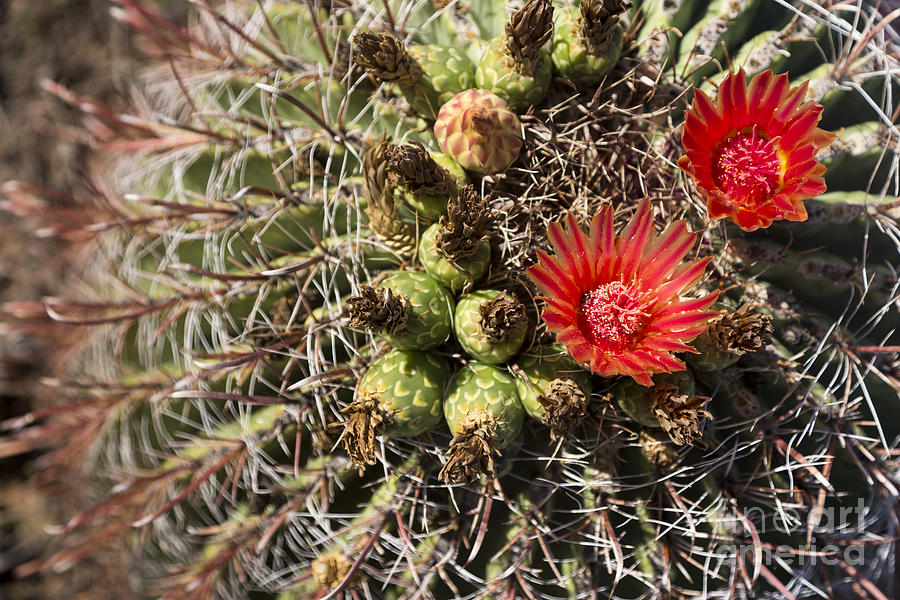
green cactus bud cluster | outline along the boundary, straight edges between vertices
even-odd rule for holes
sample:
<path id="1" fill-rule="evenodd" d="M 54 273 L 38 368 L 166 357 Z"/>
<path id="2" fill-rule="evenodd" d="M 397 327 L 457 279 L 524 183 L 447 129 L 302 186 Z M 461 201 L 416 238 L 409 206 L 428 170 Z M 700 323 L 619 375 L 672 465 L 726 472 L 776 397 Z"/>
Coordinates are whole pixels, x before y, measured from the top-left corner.
<path id="1" fill-rule="evenodd" d="M 87 116 L 86 136 L 93 136 L 95 198 L 73 198 L 22 184 L 4 184 L 0 208 L 36 219 L 40 235 L 58 235 L 85 264 L 64 297 L 2 306 L 3 329 L 75 339 L 45 382 L 52 409 L 0 423 L 2 449 L 40 452 L 47 478 L 63 472 L 80 481 L 57 551 L 18 568 L 18 574 L 73 568 L 105 547 L 127 548 L 135 596 L 171 598 L 442 598 L 845 597 L 889 595 L 895 572 L 894 515 L 899 424 L 888 417 L 898 401 L 900 216 L 893 128 L 897 82 L 886 46 L 894 42 L 871 6 L 847 5 L 827 18 L 811 3 L 615 0 L 503 2 L 324 1 L 190 2 L 197 14 L 180 28 L 139 0 L 127 0 L 116 11 L 164 59 L 135 86 L 136 102 L 121 113 L 57 85 L 46 88 Z M 777 136 L 743 124 L 695 164 L 679 158 L 773 101 L 786 130 Z M 774 196 L 758 216 L 823 185 L 829 192 L 791 205 L 790 219 L 715 220 L 736 203 Z M 853 518 L 824 522 L 830 510 L 851 506 Z M 793 138 L 814 138 L 802 155 L 788 147 Z M 789 154 L 792 172 L 772 173 Z"/>

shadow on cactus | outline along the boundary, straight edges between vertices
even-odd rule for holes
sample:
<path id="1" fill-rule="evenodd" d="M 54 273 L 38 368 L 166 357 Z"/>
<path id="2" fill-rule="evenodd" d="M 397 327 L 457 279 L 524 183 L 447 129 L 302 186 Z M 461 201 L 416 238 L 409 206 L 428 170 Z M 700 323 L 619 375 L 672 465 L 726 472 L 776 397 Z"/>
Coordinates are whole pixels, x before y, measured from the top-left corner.
<path id="1" fill-rule="evenodd" d="M 890 597 L 893 593 L 898 426 L 889 418 L 900 389 L 897 261 L 900 247 L 892 98 L 899 92 L 885 30 L 866 9 L 845 4 L 826 26 L 813 4 L 583 0 L 579 3 L 333 2 L 200 2 L 190 27 L 176 28 L 135 0 L 120 0 L 118 15 L 135 27 L 160 65 L 136 86 L 134 109 L 121 114 L 53 85 L 57 97 L 84 111 L 98 147 L 95 202 L 72 200 L 69 212 L 42 211 L 53 194 L 7 183 L 3 208 L 38 218 L 42 233 L 78 239 L 92 249 L 83 291 L 36 306 L 6 306 L 6 327 L 28 328 L 48 318 L 86 333 L 69 370 L 59 411 L 2 424 L 7 441 L 42 439 L 48 465 L 82 465 L 84 506 L 63 528 L 57 553 L 20 567 L 18 574 L 71 567 L 101 544 L 121 543 L 133 556 L 135 588 L 147 596 L 173 598 L 508 598 L 815 597 Z"/>

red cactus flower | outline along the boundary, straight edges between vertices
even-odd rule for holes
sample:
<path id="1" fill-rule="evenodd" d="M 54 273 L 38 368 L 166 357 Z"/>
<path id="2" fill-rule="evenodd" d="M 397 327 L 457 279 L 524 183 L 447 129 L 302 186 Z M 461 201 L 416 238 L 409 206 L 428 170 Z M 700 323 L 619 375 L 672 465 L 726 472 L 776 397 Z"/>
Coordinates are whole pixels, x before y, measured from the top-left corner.
<path id="1" fill-rule="evenodd" d="M 696 234 L 688 232 L 684 221 L 675 221 L 660 236 L 655 233 L 650 204 L 645 200 L 620 236 L 613 234 L 613 209 L 607 206 L 594 217 L 588 237 L 579 227 L 571 213 L 566 218 L 567 231 L 558 223 L 552 223 L 548 231 L 556 257 L 538 251 L 538 264 L 529 268 L 528 275 L 546 295 L 542 318 L 574 359 L 602 376 L 629 375 L 639 384 L 652 386 L 652 374 L 684 370 L 685 364 L 672 353 L 695 351 L 686 343 L 706 330 L 708 323 L 718 313 L 708 310 L 719 294 L 713 293 L 701 298 L 684 299 L 680 295 L 699 280 L 711 258 L 679 264 L 694 245 Z"/>
<path id="2" fill-rule="evenodd" d="M 822 194 L 826 189 L 823 177 L 826 167 L 814 159 L 817 153 L 830 145 L 835 136 L 817 127 L 824 107 L 812 101 L 804 102 L 808 83 L 791 88 L 786 74 L 774 75 L 770 70 L 757 74 L 747 86 L 745 72 L 728 75 L 719 87 L 717 99 L 713 103 L 703 91 L 696 91 L 691 109 L 685 111 L 685 119 L 682 129 L 682 144 L 686 153 L 677 163 L 692 178 L 706 199 L 708 215 L 714 219 L 729 217 L 744 230 L 750 231 L 769 226 L 775 220 L 805 221 L 808 215 L 802 201 Z"/>

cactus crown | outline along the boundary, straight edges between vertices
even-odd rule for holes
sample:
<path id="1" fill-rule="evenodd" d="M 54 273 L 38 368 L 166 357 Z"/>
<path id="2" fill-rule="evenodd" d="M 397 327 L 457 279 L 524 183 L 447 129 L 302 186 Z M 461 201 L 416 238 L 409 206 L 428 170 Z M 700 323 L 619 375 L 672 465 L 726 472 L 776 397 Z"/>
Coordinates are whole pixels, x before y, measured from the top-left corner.
<path id="1" fill-rule="evenodd" d="M 373 76 L 380 81 L 391 81 L 403 86 L 414 85 L 422 75 L 422 69 L 418 62 L 410 55 L 398 39 L 390 35 L 368 31 L 364 31 L 357 34 L 354 40 L 356 51 L 355 60 Z"/>
<path id="2" fill-rule="evenodd" d="M 522 74 L 530 74 L 534 69 L 541 49 L 550 39 L 552 35 L 554 8 L 550 0 L 530 0 L 521 9 L 512 15 L 505 29 L 505 39 L 506 55 L 510 67 Z"/>
<path id="3" fill-rule="evenodd" d="M 781 6 L 728 2 L 739 14 L 722 19 L 722 3 L 695 2 L 672 14 L 669 2 L 641 1 L 628 28 L 614 24 L 624 2 L 582 2 L 590 36 L 628 41 L 603 56 L 603 84 L 566 76 L 586 70 L 573 7 L 568 8 L 556 58 L 542 56 L 552 4 L 533 0 L 503 30 L 504 0 L 483 0 L 436 12 L 422 1 L 195 1 L 205 10 L 192 27 L 156 35 L 176 73 L 162 82 L 157 69 L 145 103 L 123 116 L 61 90 L 58 95 L 88 112 L 100 146 L 143 150 L 119 170 L 85 217 L 5 186 L 0 207 L 18 206 L 51 221 L 44 230 L 101 237 L 103 263 L 89 302 L 47 300 L 24 327 L 99 324 L 97 339 L 60 386 L 72 405 L 0 425 L 4 449 L 44 444 L 47 430 L 66 444 L 51 463 L 88 465 L 91 506 L 67 524 L 62 550 L 42 564 L 57 569 L 121 536 L 144 595 L 178 598 L 588 598 L 709 597 L 855 595 L 855 585 L 875 590 L 894 567 L 898 426 L 888 415 L 897 403 L 897 197 L 876 204 L 898 168 L 870 143 L 861 154 L 836 143 L 820 168 L 814 156 L 829 140 L 819 133 L 784 166 L 808 172 L 785 197 L 802 196 L 814 218 L 748 233 L 706 212 L 718 190 L 709 160 L 734 123 L 740 131 L 764 89 L 773 122 L 795 111 L 794 138 L 818 126 L 847 129 L 868 113 L 861 139 L 888 139 L 893 105 L 874 116 L 855 88 L 889 97 L 878 30 L 869 38 L 837 12 L 820 32 Z M 857 568 L 749 562 L 775 546 L 809 559 L 809 533 L 841 548 L 860 545 L 866 564 Z M 764 38 L 736 41 L 748 28 L 777 27 L 774 49 L 756 79 L 720 74 L 721 64 L 748 64 Z M 411 191 L 450 187 L 431 157 L 451 173 L 461 164 L 473 185 L 439 199 L 434 217 L 422 217 Z M 437 60 L 476 31 L 484 49 L 476 73 L 492 84 L 473 89 L 463 60 Z M 815 515 L 861 498 L 870 503 L 859 515 L 864 528 L 816 526 Z M 545 62 L 546 88 L 510 73 L 499 50 L 505 37 L 522 62 Z M 388 82 L 375 94 L 368 78 L 343 72 L 349 39 L 358 65 Z M 843 36 L 837 62 L 803 72 Z M 790 536 L 757 527 L 795 513 Z M 863 239 L 860 266 L 832 252 Z M 467 281 L 454 288 L 456 274 L 444 256 L 466 258 Z M 759 149 L 738 137 L 725 158 L 738 160 Z M 515 343 L 485 343 L 478 325 L 497 337 L 518 326 Z M 725 305 L 753 304 L 723 316 L 711 304 L 718 294 Z M 120 1 L 127 18 L 142 24 L 136 0 Z M 691 386 L 671 383 L 659 374 L 674 370 L 689 376 Z M 700 100 L 681 122 L 689 85 Z M 544 315 L 530 327 L 519 299 Z M 682 148 L 689 153 L 687 178 L 674 167 Z M 643 40 L 658 39 L 666 51 L 653 56 Z M 432 130 L 434 99 L 448 97 Z M 823 110 L 800 109 L 810 93 Z M 483 308 L 478 299 L 514 289 Z M 618 386 L 630 375 L 638 382 L 621 395 Z M 810 202 L 827 178 L 830 195 Z M 731 364 L 707 369 L 726 350 Z"/>

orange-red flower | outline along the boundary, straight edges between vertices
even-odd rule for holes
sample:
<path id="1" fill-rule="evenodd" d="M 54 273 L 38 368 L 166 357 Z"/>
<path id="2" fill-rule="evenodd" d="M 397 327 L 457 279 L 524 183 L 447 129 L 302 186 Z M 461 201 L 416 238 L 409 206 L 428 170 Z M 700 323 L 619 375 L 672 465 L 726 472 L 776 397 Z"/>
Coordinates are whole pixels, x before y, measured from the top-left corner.
<path id="1" fill-rule="evenodd" d="M 614 235 L 612 207 L 603 208 L 593 219 L 589 235 L 585 235 L 571 214 L 566 217 L 567 232 L 559 223 L 552 223 L 548 231 L 556 256 L 538 251 L 538 264 L 529 268 L 528 274 L 546 295 L 542 318 L 574 359 L 603 376 L 628 375 L 640 384 L 650 387 L 652 374 L 683 370 L 686 366 L 673 353 L 695 351 L 686 343 L 707 329 L 708 321 L 718 313 L 708 310 L 719 294 L 715 293 L 699 298 L 683 299 L 680 294 L 698 282 L 711 258 L 680 263 L 694 245 L 696 234 L 688 232 L 684 221 L 675 221 L 659 236 L 655 232 L 650 204 L 645 200 L 620 236 Z"/>
<path id="2" fill-rule="evenodd" d="M 791 88 L 786 74 L 774 75 L 770 70 L 757 74 L 747 86 L 745 72 L 728 75 L 719 87 L 715 103 L 702 90 L 696 92 L 691 109 L 685 111 L 685 120 L 682 129 L 682 143 L 686 154 L 677 163 L 692 178 L 706 199 L 708 215 L 714 219 L 729 217 L 744 230 L 749 231 L 768 226 L 775 220 L 805 221 L 808 215 L 802 201 L 822 194 L 826 189 L 824 181 L 825 166 L 815 160 L 816 154 L 832 142 L 835 135 L 817 127 L 824 107 L 812 101 L 804 102 L 808 83 Z"/>

